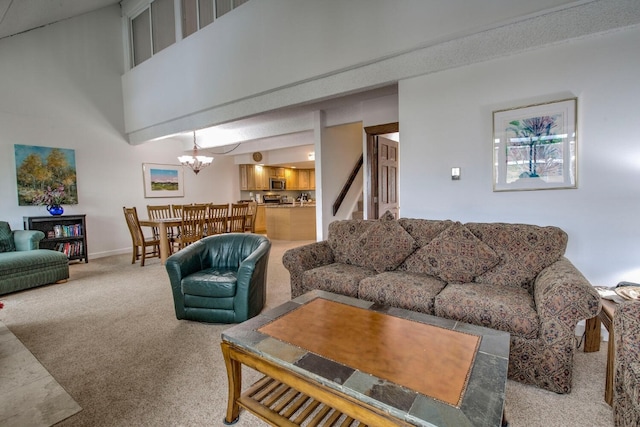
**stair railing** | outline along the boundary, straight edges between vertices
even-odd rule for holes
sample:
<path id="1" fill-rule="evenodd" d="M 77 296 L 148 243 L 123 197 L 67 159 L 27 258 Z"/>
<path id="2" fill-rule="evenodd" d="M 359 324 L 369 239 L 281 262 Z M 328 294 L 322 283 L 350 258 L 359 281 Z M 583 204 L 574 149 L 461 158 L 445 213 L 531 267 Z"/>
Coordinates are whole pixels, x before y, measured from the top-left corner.
<path id="1" fill-rule="evenodd" d="M 357 175 L 360 169 L 363 165 L 363 155 L 361 155 L 355 165 L 351 173 L 345 183 L 340 193 L 335 201 L 333 205 L 333 216 L 335 216 L 341 206 Z"/>

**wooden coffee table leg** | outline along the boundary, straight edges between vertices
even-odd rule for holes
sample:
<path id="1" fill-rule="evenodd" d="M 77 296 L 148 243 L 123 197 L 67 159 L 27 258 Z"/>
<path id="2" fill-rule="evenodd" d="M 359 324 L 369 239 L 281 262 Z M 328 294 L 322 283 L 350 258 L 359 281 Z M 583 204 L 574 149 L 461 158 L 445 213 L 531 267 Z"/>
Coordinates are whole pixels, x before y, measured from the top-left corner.
<path id="1" fill-rule="evenodd" d="M 223 424 L 229 425 L 234 424 L 238 421 L 239 415 L 239 406 L 237 402 L 240 397 L 242 380 L 241 375 L 241 365 L 239 361 L 233 359 L 230 354 L 230 345 L 222 341 L 221 347 L 225 362 L 228 379 L 228 400 L 227 413 Z"/>
<path id="2" fill-rule="evenodd" d="M 586 319 L 585 326 L 585 333 L 584 352 L 594 352 L 599 351 L 600 347 L 601 339 L 601 322 L 598 316 L 594 317 L 595 318 Z"/>
<path id="3" fill-rule="evenodd" d="M 615 343 L 614 332 L 613 327 L 609 327 L 609 334 L 608 349 L 607 358 L 606 375 L 605 386 L 605 401 L 610 405 L 612 405 L 613 399 L 613 392 L 614 370 Z"/>

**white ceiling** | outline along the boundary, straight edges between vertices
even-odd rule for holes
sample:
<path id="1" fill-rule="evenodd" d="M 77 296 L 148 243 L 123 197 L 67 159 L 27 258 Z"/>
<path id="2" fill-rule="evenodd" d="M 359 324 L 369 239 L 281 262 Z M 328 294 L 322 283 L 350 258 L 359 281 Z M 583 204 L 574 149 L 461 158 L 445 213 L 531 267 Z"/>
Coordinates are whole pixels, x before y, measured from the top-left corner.
<path id="1" fill-rule="evenodd" d="M 99 9 L 108 6 L 119 3 L 119 0 L 0 0 L 0 38 L 4 38 L 79 15 Z"/>

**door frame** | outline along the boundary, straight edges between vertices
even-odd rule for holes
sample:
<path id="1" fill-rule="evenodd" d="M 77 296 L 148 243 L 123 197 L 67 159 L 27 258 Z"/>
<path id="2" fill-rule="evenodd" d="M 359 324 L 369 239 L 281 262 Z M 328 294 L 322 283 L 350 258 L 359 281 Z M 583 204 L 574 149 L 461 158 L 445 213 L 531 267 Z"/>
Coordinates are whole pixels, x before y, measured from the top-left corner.
<path id="1" fill-rule="evenodd" d="M 379 125 L 364 127 L 366 135 L 366 167 L 368 185 L 367 190 L 368 190 L 366 203 L 367 207 L 367 212 L 366 219 L 377 219 L 378 217 L 378 173 L 377 154 L 378 148 L 376 136 L 391 133 L 399 132 L 399 122 L 396 122 Z"/>

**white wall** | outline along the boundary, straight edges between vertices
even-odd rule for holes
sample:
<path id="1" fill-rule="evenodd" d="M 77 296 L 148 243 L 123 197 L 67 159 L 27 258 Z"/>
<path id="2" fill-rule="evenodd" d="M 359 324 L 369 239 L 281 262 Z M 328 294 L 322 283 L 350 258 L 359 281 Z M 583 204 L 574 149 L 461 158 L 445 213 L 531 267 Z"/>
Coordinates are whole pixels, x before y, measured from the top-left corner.
<path id="1" fill-rule="evenodd" d="M 402 216 L 467 221 L 506 221 L 559 226 L 569 234 L 567 255 L 594 285 L 614 285 L 621 280 L 640 281 L 640 223 L 638 219 L 640 208 L 640 137 L 638 133 L 640 88 L 640 26 L 595 37 L 589 37 L 492 61 L 401 81 L 399 85 L 400 121 L 400 189 Z M 566 98 L 572 96 L 578 97 L 578 189 L 544 191 L 492 192 L 492 111 L 539 102 Z M 462 168 L 460 181 L 451 181 L 450 171 L 455 165 Z"/>
<path id="2" fill-rule="evenodd" d="M 345 183 L 362 152 L 362 122 L 324 128 L 322 135 L 322 148 L 320 161 L 324 172 L 321 176 L 321 190 L 322 203 L 318 205 L 322 215 L 322 236 L 317 236 L 319 241 L 327 237 L 329 223 L 337 220 L 349 218 L 355 204 L 362 193 L 363 173 L 361 169 L 357 176 L 355 181 L 335 216 L 333 214 L 333 206 Z"/>
<path id="3" fill-rule="evenodd" d="M 132 143 L 139 143 L 161 136 L 217 124 L 288 106 L 389 84 L 399 79 L 419 75 L 429 70 L 452 67 L 526 48 L 638 21 L 636 0 L 605 0 L 593 5 L 571 0 L 497 0 L 478 2 L 451 0 L 436 5 L 422 0 L 384 1 L 358 0 L 338 1 L 261 0 L 246 3 L 180 42 L 165 49 L 125 74 L 123 80 L 126 131 Z M 518 31 L 507 28 L 515 21 L 532 17 Z M 570 7 L 552 16 L 541 11 L 566 6 Z M 480 37 L 469 36 L 479 32 Z"/>
<path id="4" fill-rule="evenodd" d="M 239 192 L 237 167 L 231 158 L 216 157 L 212 166 L 202 171 L 197 178 L 191 171 L 185 170 L 185 197 L 174 199 L 144 199 L 142 162 L 177 164 L 176 156 L 182 154 L 183 146 L 177 141 L 165 140 L 137 146 L 130 146 L 125 138 L 121 89 L 121 75 L 123 71 L 120 10 L 117 5 L 73 19 L 0 40 L 0 157 L 0 196 L 2 211 L 0 219 L 8 221 L 13 229 L 23 229 L 22 216 L 49 215 L 43 206 L 18 206 L 13 145 L 20 144 L 75 149 L 79 205 L 64 206 L 66 213 L 87 213 L 89 258 L 131 250 L 131 242 L 122 211 L 122 206 L 136 206 L 141 217 L 146 217 L 146 204 L 187 203 L 202 201 L 223 202 L 235 200 Z"/>

